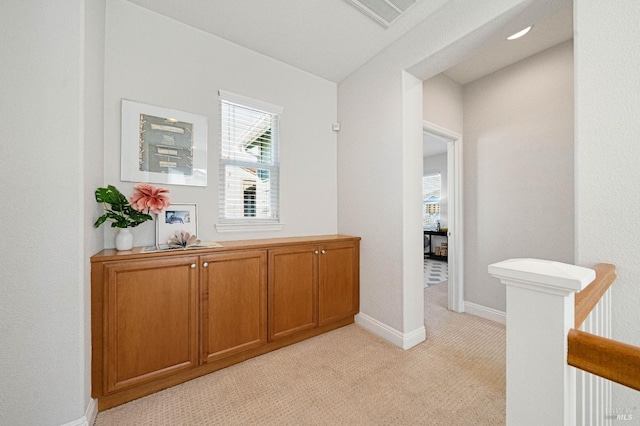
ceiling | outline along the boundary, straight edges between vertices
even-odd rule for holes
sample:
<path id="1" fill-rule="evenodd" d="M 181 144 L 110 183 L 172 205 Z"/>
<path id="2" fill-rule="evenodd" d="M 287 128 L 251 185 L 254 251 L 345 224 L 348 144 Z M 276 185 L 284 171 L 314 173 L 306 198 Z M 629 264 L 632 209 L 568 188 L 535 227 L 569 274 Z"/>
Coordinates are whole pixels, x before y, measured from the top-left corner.
<path id="1" fill-rule="evenodd" d="M 449 0 L 419 0 L 387 28 L 374 20 L 346 0 L 233 0 L 127 0 L 135 4 L 232 42 L 331 81 L 338 82 L 376 55 L 434 12 Z M 565 8 L 561 13 L 535 25 L 530 34 L 516 42 L 492 47 L 480 55 L 452 68 L 446 75 L 463 84 L 571 38 L 572 30 L 571 11 Z"/>
<path id="2" fill-rule="evenodd" d="M 303 1 L 299 0 L 191 0 L 187 2 L 175 0 L 127 0 L 132 3 L 219 37 L 331 81 L 339 82 L 442 6 L 448 0 L 419 0 L 387 28 L 376 21 L 346 0 Z M 573 11 L 570 5 L 536 23 L 526 36 L 514 41 L 503 40 L 472 57 L 448 69 L 444 74 L 459 84 L 464 85 L 572 38 L 573 34 Z M 425 157 L 446 153 L 446 142 L 425 134 L 423 144 Z"/>
<path id="3" fill-rule="evenodd" d="M 338 82 L 362 65 L 431 14 L 448 0 L 419 0 L 387 28 L 376 21 L 346 0 L 203 0 L 128 0 L 130 2 L 232 42 L 331 81 Z"/>
<path id="4" fill-rule="evenodd" d="M 490 74 L 558 44 L 571 39 L 573 35 L 573 9 L 571 5 L 560 10 L 556 13 L 534 24 L 531 30 L 523 37 L 516 40 L 503 40 L 472 57 L 454 66 L 442 73 L 459 84 L 464 85 Z M 445 140 L 425 132 L 423 136 L 423 157 L 430 157 L 446 153 L 447 149 L 447 144 Z"/>
<path id="5" fill-rule="evenodd" d="M 461 85 L 467 84 L 475 80 L 499 70 L 505 67 L 570 39 L 573 37 L 573 9 L 570 5 L 550 16 L 534 24 L 530 31 L 524 36 L 516 40 L 503 40 L 472 57 L 450 68 L 444 74 Z"/>

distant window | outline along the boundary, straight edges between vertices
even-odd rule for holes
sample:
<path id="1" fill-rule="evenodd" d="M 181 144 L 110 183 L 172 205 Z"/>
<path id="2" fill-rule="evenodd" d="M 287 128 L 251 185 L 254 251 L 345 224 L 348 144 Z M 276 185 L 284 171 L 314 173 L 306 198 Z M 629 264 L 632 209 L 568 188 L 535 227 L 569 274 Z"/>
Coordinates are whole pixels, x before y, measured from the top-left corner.
<path id="1" fill-rule="evenodd" d="M 220 100 L 221 151 L 220 160 L 220 223 L 279 222 L 279 170 L 278 147 L 278 123 L 282 108 L 248 98 L 220 91 Z"/>
<path id="2" fill-rule="evenodd" d="M 244 217 L 256 217 L 256 185 L 250 185 L 244 189 Z"/>
<path id="3" fill-rule="evenodd" d="M 435 230 L 437 223 L 440 219 L 441 178 L 441 175 L 438 173 L 425 176 L 423 176 L 423 225 L 424 229 Z"/>

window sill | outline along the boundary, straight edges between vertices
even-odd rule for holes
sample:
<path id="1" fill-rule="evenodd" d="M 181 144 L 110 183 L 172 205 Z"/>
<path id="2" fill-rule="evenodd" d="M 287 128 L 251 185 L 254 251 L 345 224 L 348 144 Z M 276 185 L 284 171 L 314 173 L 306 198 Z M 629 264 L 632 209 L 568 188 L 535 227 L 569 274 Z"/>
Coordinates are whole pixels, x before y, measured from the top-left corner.
<path id="1" fill-rule="evenodd" d="M 216 231 L 220 233 L 245 232 L 273 231 L 279 231 L 284 228 L 284 224 L 280 223 L 224 223 L 222 224 L 215 224 Z"/>

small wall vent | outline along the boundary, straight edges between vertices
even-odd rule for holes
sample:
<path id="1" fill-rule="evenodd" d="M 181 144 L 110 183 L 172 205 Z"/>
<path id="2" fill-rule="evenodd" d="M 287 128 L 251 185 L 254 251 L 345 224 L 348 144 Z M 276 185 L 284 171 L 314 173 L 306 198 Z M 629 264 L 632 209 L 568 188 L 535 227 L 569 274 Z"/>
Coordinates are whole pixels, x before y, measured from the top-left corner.
<path id="1" fill-rule="evenodd" d="M 403 13 L 409 9 L 418 0 L 346 0 L 387 28 Z"/>

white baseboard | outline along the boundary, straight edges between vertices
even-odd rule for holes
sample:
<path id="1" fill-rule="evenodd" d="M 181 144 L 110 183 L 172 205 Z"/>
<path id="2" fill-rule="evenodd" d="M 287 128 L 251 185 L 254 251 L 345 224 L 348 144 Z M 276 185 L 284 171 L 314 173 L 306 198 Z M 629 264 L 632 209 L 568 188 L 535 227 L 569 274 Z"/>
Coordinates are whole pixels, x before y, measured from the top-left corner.
<path id="1" fill-rule="evenodd" d="M 506 313 L 495 309 L 473 303 L 466 301 L 464 303 L 465 311 L 466 313 L 497 322 L 502 324 L 506 324 Z"/>
<path id="2" fill-rule="evenodd" d="M 94 425 L 97 414 L 97 400 L 93 399 L 90 399 L 89 403 L 85 411 L 85 415 L 79 419 L 66 423 L 61 426 L 89 426 Z"/>
<path id="3" fill-rule="evenodd" d="M 88 425 L 90 426 L 94 424 L 98 413 L 97 399 L 90 399 L 89 403 L 86 410 L 85 415 L 88 421 Z"/>
<path id="4" fill-rule="evenodd" d="M 409 349 L 426 340 L 426 330 L 424 325 L 409 333 L 403 333 L 363 313 L 360 313 L 355 316 L 355 322 L 368 330 L 399 347 L 406 350 Z"/>

